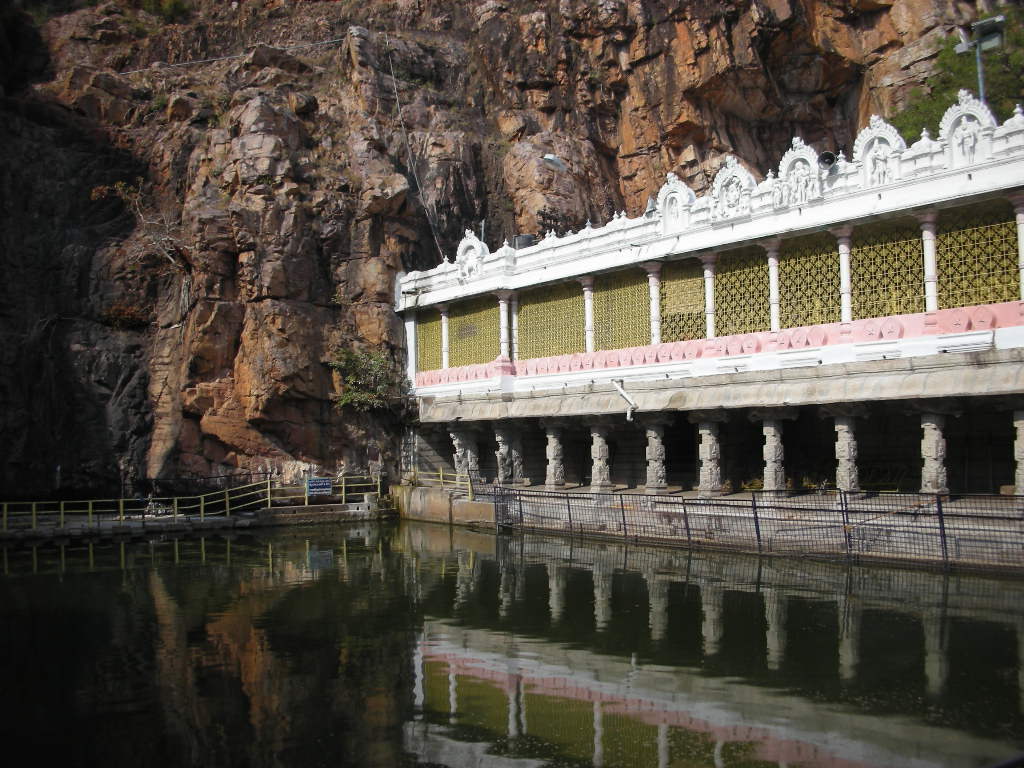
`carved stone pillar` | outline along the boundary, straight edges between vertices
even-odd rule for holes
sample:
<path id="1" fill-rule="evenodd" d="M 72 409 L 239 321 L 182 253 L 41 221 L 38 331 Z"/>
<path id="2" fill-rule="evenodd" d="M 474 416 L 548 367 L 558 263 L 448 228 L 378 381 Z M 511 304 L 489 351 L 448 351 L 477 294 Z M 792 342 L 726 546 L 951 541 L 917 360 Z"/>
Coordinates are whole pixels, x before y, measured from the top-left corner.
<path id="1" fill-rule="evenodd" d="M 645 422 L 645 430 L 647 441 L 646 451 L 647 469 L 645 488 L 647 493 L 656 493 L 667 488 L 665 458 L 664 435 L 666 420 L 654 418 Z"/>
<path id="2" fill-rule="evenodd" d="M 851 415 L 835 415 L 834 420 L 834 426 L 836 435 L 835 450 L 835 455 L 837 463 L 835 484 L 838 490 L 849 492 L 860 492 L 860 488 L 857 461 L 858 452 L 855 431 L 855 418 Z"/>
<path id="3" fill-rule="evenodd" d="M 1014 449 L 1015 469 L 1015 494 L 1020 495 L 1024 494 L 1024 410 L 1018 410 L 1013 412 L 1013 419 L 1015 431 Z M 1024 659 L 1021 660 L 1022 669 L 1024 669 Z"/>
<path id="4" fill-rule="evenodd" d="M 562 440 L 563 430 L 559 425 L 545 424 L 546 441 L 546 469 L 545 484 L 547 488 L 554 489 L 563 488 L 565 484 L 564 451 Z"/>
<path id="5" fill-rule="evenodd" d="M 496 445 L 497 484 L 502 485 L 507 485 L 513 482 L 512 429 L 506 425 L 496 425 L 494 429 Z"/>
<path id="6" fill-rule="evenodd" d="M 608 442 L 609 427 L 602 424 L 595 424 L 590 427 L 592 443 L 591 449 L 592 467 L 590 488 L 595 491 L 608 491 L 612 489 L 609 461 L 610 453 Z"/>
<path id="7" fill-rule="evenodd" d="M 764 463 L 763 488 L 767 491 L 780 491 L 786 489 L 786 480 L 784 462 L 784 450 L 782 440 L 782 421 L 777 419 L 765 419 L 762 423 L 762 430 L 764 437 L 763 453 Z"/>
<path id="8" fill-rule="evenodd" d="M 475 432 L 466 428 L 458 428 L 450 430 L 450 434 L 454 450 L 453 461 L 457 474 L 470 477 L 476 480 L 480 478 L 479 467 L 479 458 L 477 438 Z"/>
<path id="9" fill-rule="evenodd" d="M 720 422 L 725 418 L 723 414 L 715 414 L 701 413 L 692 414 L 688 417 L 691 422 L 697 424 L 699 438 L 698 457 L 700 462 L 699 471 L 698 489 L 700 497 L 708 497 L 720 494 L 722 490 L 721 454 L 719 435 Z"/>
<path id="10" fill-rule="evenodd" d="M 945 462 L 946 454 L 946 443 L 943 433 L 946 418 L 945 414 L 931 413 L 921 413 L 922 438 L 921 445 L 922 464 L 921 493 L 943 494 L 948 493 L 947 471 Z"/>

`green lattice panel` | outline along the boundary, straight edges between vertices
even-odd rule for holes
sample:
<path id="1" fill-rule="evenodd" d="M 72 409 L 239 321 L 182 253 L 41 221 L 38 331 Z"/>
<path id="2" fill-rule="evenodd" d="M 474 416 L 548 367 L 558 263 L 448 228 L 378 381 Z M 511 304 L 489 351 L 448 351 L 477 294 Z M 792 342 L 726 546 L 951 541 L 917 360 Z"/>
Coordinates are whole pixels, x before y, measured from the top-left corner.
<path id="1" fill-rule="evenodd" d="M 731 251 L 718 256 L 715 278 L 715 323 L 717 336 L 765 331 L 770 329 L 769 281 L 767 259 L 762 249 L 752 247 Z"/>
<path id="2" fill-rule="evenodd" d="M 451 305 L 449 312 L 449 365 L 455 367 L 490 362 L 498 356 L 500 351 L 500 322 L 498 298 L 488 295 Z"/>
<path id="3" fill-rule="evenodd" d="M 699 260 L 688 259 L 667 263 L 663 266 L 661 276 L 660 306 L 661 314 L 661 337 L 663 342 L 669 342 L 706 338 L 705 298 L 703 272 L 703 267 Z"/>
<path id="4" fill-rule="evenodd" d="M 645 273 L 635 269 L 602 275 L 595 280 L 594 299 L 594 313 L 595 345 L 598 350 L 620 349 L 650 344 L 650 299 L 648 278 Z"/>
<path id="5" fill-rule="evenodd" d="M 581 352 L 585 352 L 584 305 L 581 285 L 575 281 L 567 282 L 526 291 L 520 295 L 517 318 L 518 322 L 518 359 L 525 359 Z"/>
<path id="6" fill-rule="evenodd" d="M 923 248 L 919 224 L 910 219 L 856 228 L 853 235 L 851 254 L 851 298 L 853 319 L 858 319 L 925 312 L 923 261 Z"/>
<path id="7" fill-rule="evenodd" d="M 417 312 L 416 325 L 416 371 L 423 371 L 436 370 L 442 368 L 441 333 L 441 319 L 440 312 L 436 310 L 421 310 Z"/>
<path id="8" fill-rule="evenodd" d="M 937 248 L 938 301 L 940 309 L 1010 301 L 1020 298 L 1020 284 L 1018 263 L 1018 240 L 1014 212 L 1011 205 L 1005 201 L 992 201 L 981 205 L 960 208 L 941 212 L 938 223 Z"/>
<path id="9" fill-rule="evenodd" d="M 783 241 L 779 255 L 779 273 L 780 323 L 782 328 L 787 328 L 839 322 L 841 318 L 840 279 L 840 267 L 836 238 L 829 233 L 825 232 Z"/>

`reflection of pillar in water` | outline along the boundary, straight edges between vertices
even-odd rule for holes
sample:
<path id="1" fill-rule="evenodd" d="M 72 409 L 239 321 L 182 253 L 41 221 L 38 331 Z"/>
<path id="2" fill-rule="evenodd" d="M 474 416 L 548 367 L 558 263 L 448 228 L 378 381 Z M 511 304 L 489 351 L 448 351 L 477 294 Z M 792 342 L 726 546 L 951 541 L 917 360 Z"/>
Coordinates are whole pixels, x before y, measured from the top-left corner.
<path id="1" fill-rule="evenodd" d="M 596 630 L 603 631 L 608 625 L 611 618 L 611 605 L 613 574 L 604 566 L 596 565 L 592 573 L 594 596 L 594 613 Z"/>
<path id="2" fill-rule="evenodd" d="M 840 596 L 837 601 L 839 629 L 839 636 L 838 659 L 840 679 L 846 682 L 850 682 L 855 678 L 858 659 L 860 632 L 862 613 L 859 601 L 849 596 Z"/>
<path id="3" fill-rule="evenodd" d="M 565 602 L 566 574 L 564 569 L 554 564 L 548 564 L 547 568 L 549 584 L 549 611 L 551 624 L 555 624 L 559 622 L 563 613 Z"/>
<path id="4" fill-rule="evenodd" d="M 513 600 L 513 594 L 516 574 L 513 568 L 506 566 L 501 569 L 499 589 L 500 596 L 499 609 L 499 614 L 503 619 L 508 616 Z"/>
<path id="5" fill-rule="evenodd" d="M 725 764 L 723 754 L 724 742 L 718 739 L 715 743 L 713 754 L 713 763 L 716 768 L 725 768 Z"/>
<path id="6" fill-rule="evenodd" d="M 449 702 L 449 723 L 454 724 L 456 720 L 456 716 L 458 708 L 457 689 L 457 679 L 453 667 L 449 664 L 448 684 Z"/>
<path id="7" fill-rule="evenodd" d="M 593 767 L 600 768 L 603 766 L 603 725 L 601 701 L 594 701 L 593 706 L 593 730 L 594 734 L 593 751 Z"/>
<path id="8" fill-rule="evenodd" d="M 519 675 L 510 671 L 507 689 L 508 713 L 507 727 L 509 740 L 517 738 L 519 734 L 519 691 L 521 683 L 521 679 Z"/>
<path id="9" fill-rule="evenodd" d="M 474 571 L 473 564 L 469 553 L 460 551 L 457 556 L 458 558 L 458 567 L 456 583 L 455 608 L 458 609 L 464 605 L 468 600 L 472 591 Z"/>
<path id="10" fill-rule="evenodd" d="M 669 728 L 667 724 L 661 723 L 657 728 L 658 768 L 668 768 L 670 758 L 669 743 Z"/>
<path id="11" fill-rule="evenodd" d="M 779 670 L 785 656 L 786 638 L 786 630 L 787 598 L 775 589 L 766 589 L 763 593 L 765 607 L 766 629 L 766 656 L 768 669 Z"/>
<path id="12" fill-rule="evenodd" d="M 424 661 L 422 645 L 424 640 L 421 635 L 415 642 L 413 658 L 414 670 L 414 703 L 417 719 L 421 717 L 424 701 Z"/>
<path id="13" fill-rule="evenodd" d="M 924 642 L 925 658 L 924 663 L 927 688 L 929 695 L 936 697 L 940 697 L 945 687 L 948 671 L 948 659 L 946 655 L 945 630 L 945 622 L 943 616 L 936 612 L 929 611 L 923 614 L 922 619 L 924 634 Z"/>
<path id="14" fill-rule="evenodd" d="M 1021 713 L 1024 713 L 1024 621 L 1018 620 L 1016 628 L 1017 640 L 1017 657 L 1018 679 L 1019 709 Z"/>
<path id="15" fill-rule="evenodd" d="M 720 586 L 704 583 L 701 587 L 701 599 L 703 616 L 702 625 L 702 633 L 704 641 L 704 654 L 707 658 L 718 653 L 722 635 L 722 610 L 724 595 L 724 591 Z"/>
<path id="16" fill-rule="evenodd" d="M 667 578 L 657 576 L 654 572 L 645 574 L 648 588 L 649 610 L 649 623 L 651 639 L 655 643 L 659 642 L 665 637 L 668 618 L 668 596 L 670 583 Z"/>
<path id="17" fill-rule="evenodd" d="M 520 733 L 524 735 L 528 733 L 527 724 L 527 716 L 525 692 L 525 686 L 520 679 L 518 686 Z"/>

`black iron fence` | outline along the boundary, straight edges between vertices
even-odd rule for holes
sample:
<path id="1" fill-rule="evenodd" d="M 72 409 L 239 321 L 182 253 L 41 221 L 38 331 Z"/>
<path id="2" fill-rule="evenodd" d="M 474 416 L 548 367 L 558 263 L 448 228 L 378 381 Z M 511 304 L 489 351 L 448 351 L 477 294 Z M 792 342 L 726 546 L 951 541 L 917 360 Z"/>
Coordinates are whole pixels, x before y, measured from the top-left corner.
<path id="1" fill-rule="evenodd" d="M 898 561 L 947 567 L 993 570 L 1024 569 L 1024 496 L 947 496 L 930 494 L 818 492 L 798 496 L 761 492 L 729 497 L 701 498 L 631 494 L 564 493 L 497 487 L 493 491 L 498 528 L 652 542 L 680 546 L 709 547 L 766 554 L 809 555 L 833 559 Z"/>

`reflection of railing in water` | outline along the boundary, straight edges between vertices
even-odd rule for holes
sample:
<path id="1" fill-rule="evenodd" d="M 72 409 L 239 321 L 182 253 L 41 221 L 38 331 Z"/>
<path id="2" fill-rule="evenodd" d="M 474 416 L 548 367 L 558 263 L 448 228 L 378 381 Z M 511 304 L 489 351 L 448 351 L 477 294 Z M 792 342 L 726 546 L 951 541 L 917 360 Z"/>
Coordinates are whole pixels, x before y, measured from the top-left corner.
<path id="1" fill-rule="evenodd" d="M 752 492 L 747 498 L 689 498 L 651 495 L 556 493 L 499 487 L 493 490 L 498 528 L 755 552 L 763 554 L 797 554 L 852 560 L 881 560 L 974 569 L 1021 569 L 1024 565 L 1024 496 L 948 496 L 924 494 L 820 492 L 799 496 Z"/>

